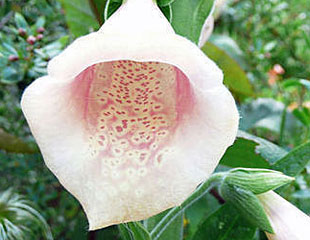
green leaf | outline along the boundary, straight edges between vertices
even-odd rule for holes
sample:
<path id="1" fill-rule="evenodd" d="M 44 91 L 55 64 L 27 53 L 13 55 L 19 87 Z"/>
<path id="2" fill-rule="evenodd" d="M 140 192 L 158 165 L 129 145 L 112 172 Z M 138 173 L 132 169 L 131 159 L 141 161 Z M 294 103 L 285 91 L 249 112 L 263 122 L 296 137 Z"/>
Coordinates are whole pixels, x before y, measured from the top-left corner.
<path id="1" fill-rule="evenodd" d="M 184 214 L 181 214 L 175 218 L 171 223 L 162 233 L 158 240 L 164 240 L 168 239 L 181 240 L 183 239 L 183 222 Z M 154 228 L 165 216 L 169 211 L 169 210 L 166 211 L 161 213 L 146 220 L 144 224 L 149 232 L 151 232 Z"/>
<path id="2" fill-rule="evenodd" d="M 90 7 L 96 19 L 100 26 L 101 25 L 104 23 L 104 10 L 106 6 L 108 0 L 88 0 Z"/>
<path id="3" fill-rule="evenodd" d="M 20 73 L 16 68 L 12 67 L 7 67 L 3 69 L 0 76 L 1 76 L 0 81 L 1 82 L 7 84 L 14 84 L 23 80 L 24 74 L 22 71 Z"/>
<path id="4" fill-rule="evenodd" d="M 195 202 L 192 206 L 188 207 L 185 212 L 186 226 L 185 230 L 186 234 L 186 239 L 192 239 L 199 227 L 201 223 L 205 221 L 208 217 L 218 209 L 221 207 L 221 206 L 216 198 L 209 193 L 207 193 L 201 198 Z"/>
<path id="5" fill-rule="evenodd" d="M 233 185 L 226 181 L 224 181 L 220 188 L 220 193 L 223 198 L 234 206 L 244 218 L 246 218 L 252 225 L 261 229 L 268 232 L 273 233 L 273 230 L 263 207 L 259 200 L 254 193 L 248 190 L 243 189 L 234 185 Z"/>
<path id="6" fill-rule="evenodd" d="M 282 119 L 282 115 L 285 108 L 285 106 L 283 103 L 270 98 L 259 98 L 249 103 L 241 105 L 240 112 L 241 116 L 240 125 L 240 130 L 246 130 L 254 128 L 264 128 L 279 134 L 280 132 L 280 128 Z M 293 115 L 288 110 L 286 113 L 286 118 L 285 127 L 287 131 L 294 133 L 298 127 L 298 123 Z"/>
<path id="7" fill-rule="evenodd" d="M 55 41 L 50 43 L 46 45 L 42 48 L 40 49 L 36 49 L 35 52 L 43 56 L 43 58 L 45 54 L 46 55 L 45 57 L 53 58 L 54 57 L 60 53 L 69 42 L 69 36 L 63 36 Z"/>
<path id="8" fill-rule="evenodd" d="M 10 54 L 17 56 L 18 56 L 18 52 L 17 51 L 14 47 L 14 46 L 8 43 L 4 42 L 3 44 L 2 42 L 2 47 Z"/>
<path id="9" fill-rule="evenodd" d="M 303 190 L 299 190 L 293 193 L 292 196 L 293 198 L 306 200 L 310 199 L 310 189 L 301 189 Z"/>
<path id="10" fill-rule="evenodd" d="M 35 24 L 36 28 L 44 27 L 46 21 L 44 16 L 42 16 L 37 19 Z"/>
<path id="11" fill-rule="evenodd" d="M 282 84 L 282 86 L 286 89 L 292 87 L 299 87 L 301 86 L 307 88 L 309 91 L 310 89 L 310 81 L 305 79 L 287 79 L 289 80 L 285 80 Z"/>
<path id="12" fill-rule="evenodd" d="M 121 234 L 122 238 L 125 240 L 151 240 L 150 234 L 149 233 L 143 225 L 139 222 L 133 222 L 129 223 L 121 224 L 119 227 Z"/>
<path id="13" fill-rule="evenodd" d="M 220 164 L 231 167 L 259 168 L 270 168 L 271 165 L 286 155 L 287 151 L 272 143 L 266 140 L 247 133 L 239 130 L 238 134 L 237 139 L 234 144 L 230 147 L 228 149 L 221 160 Z"/>
<path id="14" fill-rule="evenodd" d="M 224 51 L 232 58 L 241 66 L 241 68 L 245 70 L 248 69 L 248 66 L 246 62 L 244 54 L 236 42 L 230 37 L 226 35 L 211 34 L 209 41 Z"/>
<path id="15" fill-rule="evenodd" d="M 5 132 L 0 128 L 0 148 L 1 150 L 5 150 L 6 152 L 17 153 L 34 153 L 38 152 L 38 150 L 35 146 L 31 146 L 31 145 L 12 135 Z"/>
<path id="16" fill-rule="evenodd" d="M 178 207 L 173 208 L 168 211 L 167 213 L 153 229 L 151 232 L 151 236 L 153 240 L 155 240 L 159 239 L 165 230 L 167 228 L 168 228 L 171 223 L 190 206 L 198 200 L 208 192 L 210 188 L 214 186 L 219 184 L 222 180 L 224 175 L 223 173 L 218 173 L 214 174 L 196 189 L 194 193 L 188 198 Z"/>
<path id="17" fill-rule="evenodd" d="M 202 47 L 202 51 L 209 57 L 218 64 L 221 69 L 223 70 L 224 74 L 224 83 L 228 86 L 231 91 L 242 98 L 250 96 L 254 96 L 254 91 L 252 86 L 246 74 L 237 62 L 224 51 L 212 43 L 208 42 Z"/>
<path id="18" fill-rule="evenodd" d="M 301 108 L 297 108 L 293 110 L 293 114 L 301 123 L 307 127 L 308 126 L 310 126 L 310 112 L 308 108 L 304 107 L 299 107 Z"/>
<path id="19" fill-rule="evenodd" d="M 239 213 L 230 203 L 226 203 L 212 214 L 204 221 L 200 224 L 192 240 L 242 240 L 246 240 L 245 239 L 249 240 L 253 238 L 255 233 L 256 229 L 248 224 L 242 217 L 240 217 Z"/>
<path id="20" fill-rule="evenodd" d="M 175 0 L 157 0 L 157 3 L 160 7 L 164 7 L 169 5 L 173 3 Z"/>
<path id="21" fill-rule="evenodd" d="M 307 142 L 297 147 L 291 151 L 285 156 L 272 165 L 272 169 L 283 172 L 286 175 L 291 176 L 295 176 L 299 174 L 305 167 L 309 162 L 310 160 L 310 141 Z"/>
<path id="22" fill-rule="evenodd" d="M 87 0 L 60 0 L 61 3 L 65 11 L 65 13 L 66 21 L 70 30 L 75 37 L 79 37 L 99 28 L 99 25 L 93 13 Z"/>
<path id="23" fill-rule="evenodd" d="M 166 5 L 168 6 L 164 6 L 160 7 L 160 8 L 162 12 L 170 23 L 172 22 L 172 18 L 173 18 L 171 5 Z"/>
<path id="24" fill-rule="evenodd" d="M 15 22 L 18 28 L 23 28 L 25 30 L 29 29 L 29 26 L 27 22 L 23 16 L 24 15 L 19 14 L 21 13 L 16 12 L 15 15 Z"/>
<path id="25" fill-rule="evenodd" d="M 118 8 L 122 5 L 122 0 L 107 0 L 105 5 L 104 14 L 104 21 L 106 21 L 112 14 L 116 12 Z"/>
<path id="26" fill-rule="evenodd" d="M 204 24 L 208 16 L 211 14 L 214 2 L 214 0 L 175 0 L 171 5 L 173 18 L 171 23 L 176 33 L 187 38 L 193 42 L 198 44 L 201 32 Z"/>
<path id="27" fill-rule="evenodd" d="M 5 191 L 0 193 L 0 239 L 8 239 L 6 240 L 15 239 L 27 239 L 26 236 L 31 236 L 35 232 L 34 227 L 39 227 L 43 234 L 46 240 L 53 240 L 53 237 L 50 228 L 45 220 L 41 214 L 33 207 L 33 203 L 26 199 L 22 196 L 13 192 L 11 188 Z"/>
<path id="28" fill-rule="evenodd" d="M 128 228 L 126 224 L 119 224 L 118 226 L 121 237 L 124 240 L 133 240 L 133 237 L 129 228 Z"/>

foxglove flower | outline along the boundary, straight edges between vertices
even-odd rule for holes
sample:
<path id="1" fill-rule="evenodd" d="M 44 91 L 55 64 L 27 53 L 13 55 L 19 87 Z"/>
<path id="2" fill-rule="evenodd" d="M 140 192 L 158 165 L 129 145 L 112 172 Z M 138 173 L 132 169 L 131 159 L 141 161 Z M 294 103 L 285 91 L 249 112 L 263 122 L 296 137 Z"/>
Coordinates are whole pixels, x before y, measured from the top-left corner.
<path id="1" fill-rule="evenodd" d="M 127 0 L 120 8 L 102 27 L 99 31 L 79 38 L 60 54 L 49 62 L 47 76 L 38 79 L 27 88 L 22 99 L 22 108 L 47 165 L 63 185 L 70 192 L 80 201 L 87 215 L 91 230 L 119 223 L 144 219 L 171 207 L 181 204 L 197 186 L 211 174 L 227 147 L 233 143 L 237 132 L 238 114 L 234 100 L 222 83 L 223 75 L 216 65 L 201 52 L 198 47 L 184 38 L 176 35 L 168 22 L 152 0 Z"/>
<path id="2" fill-rule="evenodd" d="M 305 240 L 310 239 L 310 217 L 305 214 L 293 205 L 274 192 L 271 191 L 266 193 L 258 195 L 259 200 L 261 201 L 269 218 L 275 234 L 266 233 L 269 240 Z"/>

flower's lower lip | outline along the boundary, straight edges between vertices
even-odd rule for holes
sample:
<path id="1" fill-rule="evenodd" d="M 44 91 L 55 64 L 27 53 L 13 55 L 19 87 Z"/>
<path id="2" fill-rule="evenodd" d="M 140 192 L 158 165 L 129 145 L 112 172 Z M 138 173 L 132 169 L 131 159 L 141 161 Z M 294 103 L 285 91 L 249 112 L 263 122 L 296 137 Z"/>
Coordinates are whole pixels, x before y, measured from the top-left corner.
<path id="1" fill-rule="evenodd" d="M 100 174 L 109 175 L 104 177 L 124 179 L 127 175 L 134 179 L 133 175 L 145 176 L 147 171 L 146 167 L 155 166 L 160 167 L 163 163 L 165 154 L 170 151 L 169 143 L 176 130 L 182 122 L 184 115 L 189 116 L 194 103 L 194 99 L 188 78 L 176 67 L 168 64 L 156 62 L 138 62 L 127 60 L 115 61 L 95 64 L 87 68 L 77 76 L 72 84 L 72 99 L 76 99 L 76 103 L 82 111 L 87 136 L 89 144 L 89 150 L 92 157 L 98 159 L 98 166 L 102 166 Z M 110 169 L 118 169 L 118 174 L 113 174 Z"/>

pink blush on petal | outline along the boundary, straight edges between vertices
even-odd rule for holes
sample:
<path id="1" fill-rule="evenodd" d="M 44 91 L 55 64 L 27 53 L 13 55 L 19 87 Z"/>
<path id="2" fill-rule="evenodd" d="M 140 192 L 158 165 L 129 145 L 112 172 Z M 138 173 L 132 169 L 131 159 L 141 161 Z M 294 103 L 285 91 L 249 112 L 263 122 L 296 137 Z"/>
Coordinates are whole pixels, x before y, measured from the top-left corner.
<path id="1" fill-rule="evenodd" d="M 106 62 L 95 64 L 89 67 L 77 76 L 72 86 L 72 94 L 76 97 L 79 107 L 83 113 L 83 119 L 88 133 L 89 143 L 89 150 L 92 156 L 100 161 L 102 169 L 116 169 L 126 171 L 130 168 L 137 172 L 143 166 L 148 167 L 153 165 L 160 166 L 168 149 L 169 144 L 174 135 L 175 131 L 185 123 L 185 115 L 188 119 L 194 106 L 194 98 L 189 80 L 181 70 L 174 66 L 165 63 L 153 62 L 139 62 L 125 60 Z"/>

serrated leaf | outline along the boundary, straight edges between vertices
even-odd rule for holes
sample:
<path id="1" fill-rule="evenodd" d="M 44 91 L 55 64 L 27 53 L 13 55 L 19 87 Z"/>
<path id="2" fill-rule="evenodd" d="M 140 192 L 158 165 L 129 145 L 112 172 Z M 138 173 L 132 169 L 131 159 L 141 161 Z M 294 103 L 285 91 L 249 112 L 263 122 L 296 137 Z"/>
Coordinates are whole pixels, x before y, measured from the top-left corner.
<path id="1" fill-rule="evenodd" d="M 309 162 L 310 160 L 310 141 L 307 142 L 297 147 L 291 151 L 285 156 L 273 164 L 272 169 L 283 172 L 286 175 L 291 176 L 295 176 L 299 174 L 305 167 Z"/>
<path id="2" fill-rule="evenodd" d="M 193 42 L 198 44 L 201 32 L 206 19 L 211 13 L 213 8 L 214 0 L 175 0 L 171 5 L 173 18 L 171 23 L 176 33 L 182 36 L 187 38 Z"/>
<path id="3" fill-rule="evenodd" d="M 65 13 L 66 21 L 70 30 L 75 37 L 79 37 L 99 28 L 99 25 L 93 13 L 87 0 L 60 0 L 61 3 L 65 11 Z"/>
<path id="4" fill-rule="evenodd" d="M 238 96 L 242 98 L 255 95 L 253 88 L 246 74 L 237 62 L 224 51 L 212 43 L 208 41 L 201 49 L 207 56 L 217 63 L 224 73 L 224 82 L 233 93 Z"/>
<path id="5" fill-rule="evenodd" d="M 245 239 L 249 240 L 253 238 L 255 233 L 256 229 L 248 224 L 242 217 L 240 217 L 239 213 L 230 203 L 226 203 L 212 214 L 199 225 L 197 230 L 192 240 L 205 240 L 207 235 L 207 240 L 241 240 Z"/>
<path id="6" fill-rule="evenodd" d="M 288 152 L 282 148 L 266 140 L 249 134 L 241 131 L 238 132 L 238 137 L 234 145 L 229 148 L 228 149 L 222 159 L 221 158 L 220 164 L 230 167 L 262 168 L 266 168 L 276 170 L 282 172 L 286 175 L 294 177 L 298 174 L 303 170 L 310 160 L 310 141 L 303 144 Z"/>
<path id="7" fill-rule="evenodd" d="M 230 147 L 228 149 L 221 160 L 220 164 L 231 167 L 259 168 L 270 168 L 273 163 L 284 157 L 288 152 L 282 148 L 266 140 L 247 133 L 242 131 L 238 131 L 237 139 L 234 144 Z"/>

